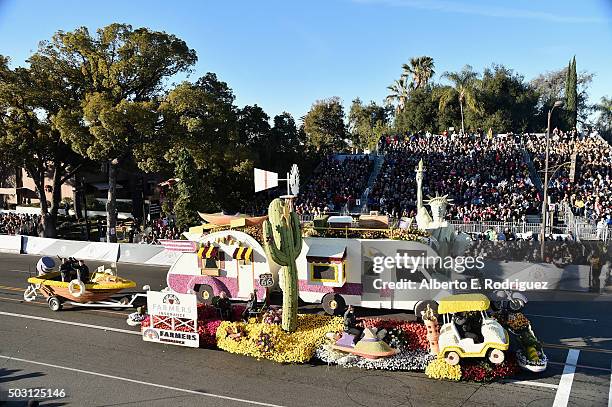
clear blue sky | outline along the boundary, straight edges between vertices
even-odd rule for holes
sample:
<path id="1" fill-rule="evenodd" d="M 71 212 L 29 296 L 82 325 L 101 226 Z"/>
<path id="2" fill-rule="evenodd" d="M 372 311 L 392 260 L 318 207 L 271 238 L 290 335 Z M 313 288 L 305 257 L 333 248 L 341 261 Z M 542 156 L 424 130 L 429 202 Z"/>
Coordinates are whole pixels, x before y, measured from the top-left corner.
<path id="1" fill-rule="evenodd" d="M 576 55 L 578 69 L 596 73 L 591 89 L 592 101 L 604 95 L 612 96 L 612 0 L 337 0 L 183 1 L 115 1 L 103 0 L 91 3 L 78 1 L 0 1 L 0 53 L 11 57 L 14 65 L 21 65 L 36 48 L 38 41 L 50 38 L 57 29 L 67 31 L 83 25 L 93 29 L 115 22 L 123 22 L 176 34 L 197 51 L 199 60 L 191 77 L 195 79 L 209 70 L 215 72 L 233 88 L 238 104 L 260 104 L 270 116 L 286 110 L 299 119 L 316 99 L 340 95 L 346 107 L 354 97 L 381 102 L 386 94 L 386 86 L 399 76 L 401 64 L 413 56 L 428 55 L 434 57 L 437 73 L 459 69 L 467 62 L 479 70 L 493 63 L 500 63 L 512 68 L 531 79 L 539 73 L 564 67 L 572 56 Z"/>

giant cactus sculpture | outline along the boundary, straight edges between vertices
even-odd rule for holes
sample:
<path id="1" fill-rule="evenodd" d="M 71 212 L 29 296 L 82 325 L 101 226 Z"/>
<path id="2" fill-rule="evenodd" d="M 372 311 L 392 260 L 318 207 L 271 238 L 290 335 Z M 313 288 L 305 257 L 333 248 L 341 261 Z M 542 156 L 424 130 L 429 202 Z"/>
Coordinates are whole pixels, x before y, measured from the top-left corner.
<path id="1" fill-rule="evenodd" d="M 290 332 L 296 331 L 297 325 L 298 297 L 298 276 L 296 262 L 302 247 L 302 238 L 299 218 L 296 213 L 289 208 L 288 204 L 277 198 L 270 203 L 268 210 L 268 220 L 265 221 L 263 231 L 264 235 L 266 252 L 271 259 L 282 267 L 281 271 L 282 275 L 281 286 L 283 293 L 282 324 L 283 330 Z"/>

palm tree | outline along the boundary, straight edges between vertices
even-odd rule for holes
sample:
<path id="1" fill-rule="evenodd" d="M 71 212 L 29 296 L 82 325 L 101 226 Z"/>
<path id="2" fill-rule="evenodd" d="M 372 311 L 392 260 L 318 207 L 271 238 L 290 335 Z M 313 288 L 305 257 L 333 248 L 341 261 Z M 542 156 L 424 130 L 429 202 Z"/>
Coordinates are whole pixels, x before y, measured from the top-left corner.
<path id="1" fill-rule="evenodd" d="M 395 80 L 393 84 L 386 88 L 391 92 L 385 99 L 388 104 L 396 104 L 396 113 L 397 113 L 403 110 L 408 97 L 408 90 L 406 78 L 402 76 L 399 80 Z"/>
<path id="2" fill-rule="evenodd" d="M 412 76 L 412 88 L 417 89 L 421 87 L 425 87 L 435 72 L 434 69 L 434 62 L 432 57 L 425 56 L 415 58 L 411 58 L 409 64 L 402 64 L 403 73 L 402 76 L 406 78 Z"/>
<path id="3" fill-rule="evenodd" d="M 459 102 L 461 114 L 461 124 L 462 132 L 465 133 L 464 124 L 464 103 L 468 109 L 476 112 L 480 111 L 477 101 L 476 94 L 478 83 L 478 73 L 474 72 L 470 65 L 466 65 L 460 72 L 445 72 L 442 76 L 451 82 L 452 86 L 443 89 L 439 103 L 439 110 L 443 111 L 448 103 L 452 100 L 456 98 Z"/>

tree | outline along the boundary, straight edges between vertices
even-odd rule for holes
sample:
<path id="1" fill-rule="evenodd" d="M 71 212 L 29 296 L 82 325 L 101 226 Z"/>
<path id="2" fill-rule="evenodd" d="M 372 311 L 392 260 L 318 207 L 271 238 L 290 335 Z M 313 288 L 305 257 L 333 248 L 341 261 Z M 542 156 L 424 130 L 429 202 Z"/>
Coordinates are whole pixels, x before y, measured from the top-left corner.
<path id="1" fill-rule="evenodd" d="M 368 105 L 364 105 L 361 100 L 358 98 L 353 101 L 349 112 L 348 121 L 348 129 L 354 146 L 363 149 L 374 149 L 382 134 L 388 130 L 390 112 L 387 107 L 380 106 L 372 101 Z"/>
<path id="2" fill-rule="evenodd" d="M 497 132 L 507 132 L 514 131 L 522 132 L 535 129 L 542 124 L 537 121 L 537 115 L 538 95 L 531 85 L 525 82 L 524 78 L 512 70 L 501 65 L 494 65 L 484 70 L 479 88 L 480 111 L 474 112 L 468 112 L 466 121 L 474 127 L 480 127 L 486 130 L 490 128 Z"/>
<path id="3" fill-rule="evenodd" d="M 403 64 L 402 66 L 403 72 L 402 77 L 407 78 L 412 76 L 412 86 L 415 90 L 427 86 L 429 81 L 435 72 L 434 69 L 434 62 L 433 58 L 426 56 L 420 56 L 422 57 L 411 58 L 409 64 Z"/>
<path id="4" fill-rule="evenodd" d="M 385 101 L 388 105 L 395 105 L 395 110 L 396 114 L 403 111 L 405 105 L 408 98 L 408 84 L 406 79 L 403 75 L 399 80 L 395 80 L 393 84 L 387 87 L 387 90 L 389 90 L 389 94 L 386 96 Z"/>
<path id="5" fill-rule="evenodd" d="M 331 151 L 342 150 L 345 146 L 345 140 L 347 136 L 347 130 L 344 122 L 345 114 L 341 103 L 339 97 L 333 97 L 328 99 L 316 101 L 304 118 L 304 129 L 307 136 L 307 143 L 319 151 Z"/>
<path id="6" fill-rule="evenodd" d="M 433 96 L 433 89 L 430 87 L 414 89 L 411 93 L 406 105 L 406 109 L 395 116 L 395 127 L 396 131 L 402 132 L 413 131 L 411 132 L 428 131 L 435 131 L 438 109 L 438 104 Z"/>
<path id="7" fill-rule="evenodd" d="M 544 130 L 546 123 L 546 114 L 552 107 L 555 101 L 562 100 L 566 100 L 566 89 L 568 73 L 568 68 L 564 68 L 558 70 L 545 73 L 540 75 L 533 79 L 530 83 L 535 90 L 539 97 L 538 103 L 539 117 L 539 123 L 542 123 L 542 130 Z M 586 72 L 582 72 L 577 75 L 577 122 L 587 123 L 590 112 L 588 89 L 592 81 L 594 74 Z M 567 117 L 563 117 L 563 126 L 568 129 Z"/>
<path id="8" fill-rule="evenodd" d="M 3 152 L 3 161 L 17 168 L 24 168 L 34 182 L 39 201 L 43 228 L 43 236 L 48 237 L 56 237 L 56 228 L 58 212 L 61 201 L 61 186 L 70 180 L 83 163 L 82 159 L 74 154 L 61 139 L 60 133 L 53 123 L 54 118 L 64 106 L 76 106 L 82 91 L 82 84 L 72 80 L 70 88 L 63 85 L 76 73 L 63 64 L 53 64 L 46 58 L 34 55 L 28 61 L 30 67 L 8 68 L 8 58 L 0 56 L 0 148 Z M 47 187 L 51 190 L 50 207 L 47 200 Z M 46 185 L 46 178 L 51 178 L 51 185 Z"/>
<path id="9" fill-rule="evenodd" d="M 201 178 L 193 159 L 187 150 L 183 149 L 179 153 L 175 165 L 175 175 L 180 181 L 173 187 L 175 191 L 174 211 L 176 215 L 178 227 L 183 229 L 196 224 L 199 218 L 197 212 L 199 208 L 198 194 L 200 190 Z"/>
<path id="10" fill-rule="evenodd" d="M 156 140 L 164 119 L 158 112 L 159 100 L 166 79 L 186 70 L 197 61 L 196 52 L 186 46 L 184 41 L 172 35 L 143 28 L 136 29 L 124 24 L 112 24 L 98 30 L 95 35 L 91 35 L 86 27 L 82 27 L 72 32 L 57 32 L 50 42 L 43 43 L 38 53 L 60 63 L 66 64 L 80 72 L 87 87 L 79 107 L 63 107 L 53 122 L 60 130 L 62 138 L 74 151 L 93 160 L 104 162 L 108 165 L 107 241 L 116 242 L 116 192 L 117 170 L 120 161 L 133 157 L 142 168 L 148 165 L 141 160 L 145 149 Z"/>
<path id="11" fill-rule="evenodd" d="M 595 109 L 600 113 L 595 124 L 595 127 L 601 136 L 605 138 L 609 143 L 612 143 L 612 98 L 607 97 L 603 96 L 601 100 L 600 104 L 596 105 Z"/>
<path id="12" fill-rule="evenodd" d="M 566 77 L 566 104 L 565 109 L 567 116 L 567 123 L 570 129 L 575 128 L 577 124 L 578 101 L 577 82 L 576 61 L 575 57 L 570 61 Z"/>
<path id="13" fill-rule="evenodd" d="M 470 65 L 466 65 L 460 72 L 445 72 L 443 77 L 447 79 L 452 83 L 451 87 L 445 89 L 441 96 L 439 103 L 439 110 L 443 111 L 448 103 L 455 98 L 458 102 L 460 107 L 461 117 L 461 124 L 462 132 L 465 133 L 464 120 L 464 103 L 468 109 L 475 111 L 479 111 L 480 109 L 477 103 L 476 95 L 478 84 L 478 74 L 474 71 Z"/>
<path id="14" fill-rule="evenodd" d="M 181 150 L 185 149 L 193 159 L 200 178 L 197 206 L 200 211 L 213 211 L 224 210 L 234 212 L 241 209 L 247 200 L 252 198 L 252 172 L 254 155 L 249 146 L 249 139 L 258 137 L 256 129 L 260 125 L 252 126 L 242 122 L 243 130 L 239 129 L 239 110 L 234 104 L 234 95 L 227 83 L 220 81 L 214 73 L 208 73 L 194 83 L 184 82 L 169 92 L 160 107 L 161 114 L 165 117 L 163 135 L 157 141 L 157 147 L 166 162 L 176 166 Z M 249 117 L 260 116 L 259 109 L 248 109 Z"/>

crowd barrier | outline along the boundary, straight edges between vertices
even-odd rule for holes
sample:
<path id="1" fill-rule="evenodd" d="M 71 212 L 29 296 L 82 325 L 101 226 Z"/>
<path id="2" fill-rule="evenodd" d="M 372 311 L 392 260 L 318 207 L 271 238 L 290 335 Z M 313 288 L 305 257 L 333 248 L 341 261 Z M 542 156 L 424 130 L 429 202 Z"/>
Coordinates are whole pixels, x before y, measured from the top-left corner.
<path id="1" fill-rule="evenodd" d="M 158 245 L 124 244 L 115 243 L 75 241 L 16 235 L 0 235 L 0 253 L 31 254 L 29 255 L 72 257 L 79 259 L 109 262 L 121 262 L 162 266 L 171 266 L 181 254 L 181 251 L 170 250 Z"/>
<path id="2" fill-rule="evenodd" d="M 139 264 L 158 265 L 167 266 L 172 265 L 181 254 L 180 252 L 168 250 L 161 246 L 153 245 L 131 244 L 120 244 L 119 260 L 123 262 Z"/>
<path id="3" fill-rule="evenodd" d="M 19 254 L 21 250 L 21 241 L 22 237 L 19 235 L 14 236 L 6 235 L 0 235 L 0 252 L 5 253 L 12 253 Z"/>

